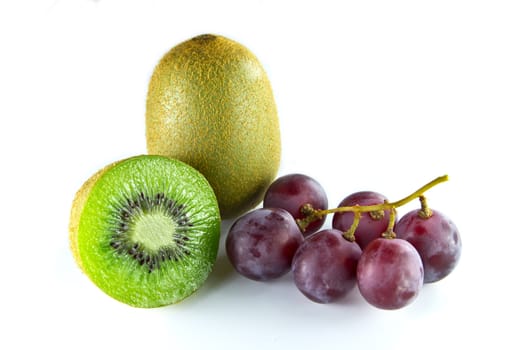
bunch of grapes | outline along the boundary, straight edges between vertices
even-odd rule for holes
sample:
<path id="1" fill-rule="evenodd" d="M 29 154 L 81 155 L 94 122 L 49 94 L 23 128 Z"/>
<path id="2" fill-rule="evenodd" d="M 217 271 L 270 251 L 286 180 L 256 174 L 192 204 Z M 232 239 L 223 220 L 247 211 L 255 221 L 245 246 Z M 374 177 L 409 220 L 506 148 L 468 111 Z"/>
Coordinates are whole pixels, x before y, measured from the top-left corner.
<path id="1" fill-rule="evenodd" d="M 259 281 L 265 281 L 277 278 L 291 271 L 296 286 L 307 298 L 318 303 L 330 303 L 342 298 L 356 286 L 366 301 L 380 309 L 399 309 L 413 302 L 424 284 L 439 281 L 452 272 L 460 257 L 462 245 L 456 225 L 440 212 L 428 207 L 424 193 L 433 186 L 447 180 L 447 175 L 437 178 L 405 198 L 391 203 L 381 194 L 369 191 L 353 193 L 343 199 L 337 208 L 329 209 L 326 193 L 317 181 L 303 174 L 291 174 L 279 178 L 272 183 L 265 195 L 262 208 L 256 209 L 237 219 L 230 228 L 226 241 L 226 252 L 231 263 L 242 276 Z M 396 208 L 418 198 L 422 208 L 408 212 L 398 220 Z M 333 214 L 331 229 L 321 229 L 328 214 Z"/>

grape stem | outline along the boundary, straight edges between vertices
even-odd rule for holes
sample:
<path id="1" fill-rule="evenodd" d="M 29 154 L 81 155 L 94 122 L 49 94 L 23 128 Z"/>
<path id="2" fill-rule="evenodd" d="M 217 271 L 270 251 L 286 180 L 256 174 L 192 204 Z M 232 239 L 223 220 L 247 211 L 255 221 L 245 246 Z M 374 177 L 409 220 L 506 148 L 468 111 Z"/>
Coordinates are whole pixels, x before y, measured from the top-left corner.
<path id="1" fill-rule="evenodd" d="M 418 216 L 423 219 L 427 219 L 431 217 L 433 215 L 432 211 L 428 206 L 426 198 L 423 194 L 419 198 L 421 206 L 421 208 L 419 212 L 418 211 Z"/>
<path id="2" fill-rule="evenodd" d="M 351 242 L 354 242 L 355 240 L 355 233 L 357 229 L 361 216 L 361 212 L 356 212 L 354 216 L 354 218 L 353 222 L 351 226 L 343 235 L 344 238 Z"/>
<path id="3" fill-rule="evenodd" d="M 382 235 L 382 237 L 389 239 L 392 239 L 396 237 L 396 235 L 394 231 L 395 220 L 396 216 L 396 210 L 393 206 L 390 211 L 389 222 L 386 230 Z"/>
<path id="4" fill-rule="evenodd" d="M 376 212 L 384 210 L 394 210 L 418 198 L 419 198 L 426 207 L 426 200 L 424 196 L 424 193 L 433 187 L 448 180 L 448 175 L 444 175 L 434 179 L 409 195 L 395 202 L 386 202 L 381 204 L 362 206 L 358 205 L 350 206 L 345 206 L 329 209 L 322 210 L 320 209 L 313 209 L 310 204 L 305 204 L 302 209 L 302 212 L 306 215 L 304 218 L 295 220 L 299 227 L 303 232 L 310 223 L 330 214 L 344 212 L 353 212 L 357 214 L 355 218 L 359 218 L 361 213 Z M 359 219 L 354 221 L 351 229 L 346 232 L 346 236 L 351 240 L 355 231 Z"/>

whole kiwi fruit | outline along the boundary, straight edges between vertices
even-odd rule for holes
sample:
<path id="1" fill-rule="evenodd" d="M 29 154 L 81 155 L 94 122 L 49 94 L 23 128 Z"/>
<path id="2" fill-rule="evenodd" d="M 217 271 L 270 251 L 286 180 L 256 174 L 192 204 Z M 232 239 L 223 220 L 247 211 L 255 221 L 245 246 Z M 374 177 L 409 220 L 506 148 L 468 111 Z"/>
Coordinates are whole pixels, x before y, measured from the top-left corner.
<path id="1" fill-rule="evenodd" d="M 154 70 L 149 85 L 146 106 L 146 133 L 148 153 L 163 155 L 179 159 L 200 171 L 209 181 L 217 196 L 222 218 L 232 218 L 256 206 L 261 201 L 265 191 L 275 177 L 279 167 L 281 150 L 279 123 L 273 93 L 266 73 L 257 58 L 243 45 L 219 35 L 204 34 L 193 38 L 174 47 L 164 55 Z"/>
<path id="2" fill-rule="evenodd" d="M 88 179 L 77 192 L 72 205 L 69 228 L 71 249 L 78 264 L 87 276 L 103 291 L 117 300 L 136 307 L 151 308 L 175 303 L 189 296 L 202 285 L 211 271 L 217 256 L 220 232 L 220 217 L 218 205 L 213 190 L 203 175 L 185 163 L 167 157 L 147 155 L 141 155 L 118 161 L 106 166 Z"/>

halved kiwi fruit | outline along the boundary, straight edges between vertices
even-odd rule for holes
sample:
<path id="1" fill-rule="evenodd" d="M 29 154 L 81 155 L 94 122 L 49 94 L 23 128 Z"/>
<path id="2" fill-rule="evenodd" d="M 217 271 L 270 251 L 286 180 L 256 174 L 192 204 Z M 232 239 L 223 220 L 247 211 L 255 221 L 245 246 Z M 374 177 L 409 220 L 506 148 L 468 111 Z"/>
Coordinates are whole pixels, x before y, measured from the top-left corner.
<path id="1" fill-rule="evenodd" d="M 88 179 L 77 193 L 72 206 L 70 224 L 70 241 L 73 254 L 82 270 L 100 289 L 117 300 L 136 307 L 156 307 L 175 303 L 187 297 L 202 285 L 211 271 L 217 255 L 220 232 L 220 213 L 215 194 L 206 179 L 196 170 L 183 162 L 162 156 L 142 155 L 116 162 L 105 167 Z"/>

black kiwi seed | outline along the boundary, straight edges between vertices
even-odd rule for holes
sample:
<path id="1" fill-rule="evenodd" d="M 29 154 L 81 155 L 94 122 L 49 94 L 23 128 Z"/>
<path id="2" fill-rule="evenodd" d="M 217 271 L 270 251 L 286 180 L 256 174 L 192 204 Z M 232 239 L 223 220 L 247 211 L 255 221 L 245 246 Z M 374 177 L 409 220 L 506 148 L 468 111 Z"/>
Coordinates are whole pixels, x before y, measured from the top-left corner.
<path id="1" fill-rule="evenodd" d="M 139 265 L 144 267 L 148 272 L 152 272 L 160 268 L 161 264 L 166 261 L 177 261 L 184 255 L 191 255 L 191 250 L 186 246 L 190 239 L 187 235 L 188 228 L 193 226 L 185 212 L 185 206 L 176 202 L 168 197 L 163 193 L 157 193 L 152 196 L 147 195 L 145 192 L 139 192 L 136 197 L 123 199 L 121 208 L 120 208 L 114 218 L 113 231 L 109 241 L 109 245 L 117 254 L 131 256 Z M 160 248 L 155 253 L 151 249 L 147 249 L 137 242 L 133 242 L 130 236 L 130 228 L 135 220 L 142 215 L 146 215 L 154 210 L 163 212 L 170 216 L 175 224 L 176 228 L 172 235 L 172 239 L 173 245 Z"/>

